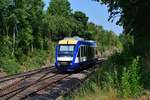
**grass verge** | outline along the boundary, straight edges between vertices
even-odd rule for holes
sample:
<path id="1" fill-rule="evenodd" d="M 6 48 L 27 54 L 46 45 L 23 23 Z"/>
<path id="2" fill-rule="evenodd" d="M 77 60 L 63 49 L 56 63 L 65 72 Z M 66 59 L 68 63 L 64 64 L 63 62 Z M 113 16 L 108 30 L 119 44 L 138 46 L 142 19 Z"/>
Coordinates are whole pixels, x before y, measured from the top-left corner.
<path id="1" fill-rule="evenodd" d="M 150 92 L 144 89 L 143 87 L 141 73 L 140 67 L 141 69 L 140 58 L 141 57 L 135 57 L 130 55 L 132 54 L 125 52 L 127 53 L 116 54 L 108 59 L 108 61 L 99 68 L 94 74 L 90 76 L 88 80 L 83 84 L 81 86 L 79 89 L 75 90 L 67 96 L 63 97 L 64 100 L 107 100 L 149 100 L 150 98 Z"/>

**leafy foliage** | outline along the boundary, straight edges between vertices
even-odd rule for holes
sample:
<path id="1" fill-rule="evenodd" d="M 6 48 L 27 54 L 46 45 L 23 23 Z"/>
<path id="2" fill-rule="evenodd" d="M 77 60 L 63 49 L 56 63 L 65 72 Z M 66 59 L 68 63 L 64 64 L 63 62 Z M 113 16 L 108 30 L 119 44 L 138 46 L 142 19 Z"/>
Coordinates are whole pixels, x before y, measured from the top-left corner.
<path id="1" fill-rule="evenodd" d="M 48 29 L 50 33 L 49 33 L 52 39 L 54 40 L 58 40 L 63 38 L 67 36 L 80 36 L 85 38 L 87 37 L 84 37 L 87 32 L 86 25 L 88 21 L 88 17 L 86 17 L 86 16 L 83 12 L 77 11 L 73 13 L 71 12 L 70 3 L 66 0 L 52 0 L 49 5 L 47 13 L 46 20 L 48 23 Z"/>
<path id="2" fill-rule="evenodd" d="M 113 33 L 115 32 L 109 31 L 104 30 L 102 26 L 98 26 L 92 23 L 88 23 L 87 28 L 88 28 L 88 32 L 92 33 L 91 34 L 91 36 L 97 43 L 98 47 L 99 55 L 106 56 L 108 56 L 116 52 L 120 52 L 122 49 L 123 48 L 122 45 L 121 40 L 120 42 L 118 36 Z"/>
<path id="3" fill-rule="evenodd" d="M 137 58 L 133 60 L 131 65 L 130 65 L 128 70 L 127 71 L 124 67 L 122 78 L 121 80 L 122 88 L 122 93 L 124 97 L 131 96 L 131 95 L 135 96 L 139 95 L 141 89 L 140 82 L 141 78 L 140 80 L 139 70 L 140 72 L 139 66 L 138 62 L 139 64 L 139 59 L 137 56 Z"/>
<path id="4" fill-rule="evenodd" d="M 66 100 L 70 99 L 77 100 L 86 100 L 90 98 L 91 99 L 111 99 L 113 98 L 114 100 L 127 99 L 132 98 L 132 99 L 136 98 L 137 99 L 140 94 L 142 90 L 141 79 L 141 75 L 139 75 L 140 71 L 140 67 L 139 62 L 140 64 L 139 57 L 133 58 L 131 61 L 130 56 L 129 54 L 128 56 L 130 60 L 127 61 L 131 62 L 124 65 L 120 64 L 118 65 L 113 65 L 113 64 L 118 62 L 118 59 L 112 60 L 114 59 L 108 59 L 108 61 L 103 64 L 100 69 L 99 69 L 93 74 L 90 77 L 80 88 L 72 92 L 69 96 L 63 98 Z M 119 70 L 121 66 L 121 73 L 119 73 L 118 68 Z M 112 62 L 111 64 L 110 66 L 110 62 Z"/>
<path id="5" fill-rule="evenodd" d="M 51 57 L 54 57 L 54 45 L 58 40 L 63 38 L 66 37 L 78 36 L 82 37 L 86 39 L 94 39 L 97 41 L 100 53 L 104 53 L 105 51 L 113 53 L 118 50 L 115 49 L 117 48 L 121 49 L 120 43 L 118 38 L 113 32 L 105 31 L 102 27 L 88 22 L 88 18 L 84 12 L 78 11 L 72 12 L 69 1 L 67 0 L 51 0 L 51 1 L 48 8 L 46 12 L 43 8 L 44 4 L 42 0 L 35 1 L 35 0 L 26 1 L 28 0 L 0 0 L 0 40 L 1 38 L 0 44 L 1 54 L 0 56 L 1 66 L 5 66 L 5 67 L 4 69 L 13 66 L 14 65 L 19 66 L 21 67 L 15 67 L 13 73 L 17 73 L 16 69 L 22 70 L 22 69 L 26 70 L 31 69 L 40 66 L 42 61 L 46 55 L 47 54 L 51 54 L 50 60 L 53 61 L 55 60 Z M 8 63 L 4 61 L 3 57 L 5 57 L 9 64 L 5 64 Z M 7 49 L 5 50 L 9 52 L 5 54 L 3 50 Z M 9 69 L 8 73 L 11 73 L 10 71 Z M 49 50 L 49 52 L 46 51 Z"/>
<path id="6" fill-rule="evenodd" d="M 85 100 L 90 98 L 91 99 L 95 98 L 96 99 L 111 99 L 113 98 L 115 100 L 136 98 L 137 99 L 141 95 L 143 86 L 142 82 L 141 69 L 141 58 L 136 56 L 129 48 L 132 47 L 133 39 L 130 35 L 124 35 L 120 36 L 120 41 L 121 41 L 123 45 L 123 49 L 122 52 L 115 53 L 115 54 L 109 57 L 108 57 L 107 61 L 103 63 L 99 69 L 93 74 L 90 77 L 80 88 L 71 93 L 68 97 L 64 97 L 64 99 L 74 99 L 76 100 L 81 99 Z M 89 28 L 92 29 L 92 28 L 93 27 Z"/>
<path id="7" fill-rule="evenodd" d="M 108 11 L 110 12 L 110 16 L 109 20 L 112 21 L 113 21 L 116 16 L 119 16 L 120 18 L 116 24 L 122 25 L 124 29 L 124 34 L 129 34 L 133 36 L 133 41 L 134 41 L 132 46 L 128 46 L 128 47 L 132 52 L 138 56 L 141 56 L 142 61 L 141 70 L 143 75 L 142 76 L 143 78 L 149 76 L 150 70 L 149 58 L 150 56 L 150 33 L 150 28 L 149 30 L 150 24 L 150 12 L 149 14 L 150 6 L 150 1 L 142 0 L 97 0 L 95 1 L 99 1 L 104 4 L 108 6 Z M 144 81 L 145 85 L 148 83 L 149 79 L 146 78 Z"/>
<path id="8" fill-rule="evenodd" d="M 0 64 L 4 71 L 10 74 L 18 73 L 20 71 L 21 67 L 19 67 L 21 63 L 21 59 L 25 56 L 29 56 L 29 54 L 36 52 L 36 49 L 47 49 L 43 47 L 47 47 L 48 43 L 45 43 L 45 37 L 42 31 L 43 31 L 41 27 L 43 27 L 44 23 L 43 21 L 44 15 L 44 11 L 43 10 L 44 4 L 42 0 L 35 1 L 33 0 L 29 1 L 23 0 L 0 0 L 0 21 L 0 40 L 1 38 L 0 45 L 1 53 L 0 58 L 1 62 Z"/>
<path id="9" fill-rule="evenodd" d="M 1 46 L 0 53 L 0 68 L 4 70 L 6 72 L 10 74 L 14 74 L 20 72 L 20 68 L 19 65 L 16 60 L 14 56 L 11 55 L 11 51 L 9 50 L 10 49 L 4 46 Z"/>
<path id="10" fill-rule="evenodd" d="M 31 56 L 25 56 L 27 55 L 22 56 L 20 63 L 21 63 L 22 67 L 21 67 L 24 71 L 28 71 L 34 69 L 40 68 L 41 66 L 46 64 L 47 62 L 48 64 L 47 59 L 49 62 L 50 57 L 49 59 L 49 52 L 44 50 L 37 50 L 32 54 L 29 55 Z"/>
<path id="11" fill-rule="evenodd" d="M 49 3 L 48 13 L 53 16 L 69 16 L 71 14 L 71 10 L 69 1 L 67 0 L 51 0 L 50 5 Z"/>

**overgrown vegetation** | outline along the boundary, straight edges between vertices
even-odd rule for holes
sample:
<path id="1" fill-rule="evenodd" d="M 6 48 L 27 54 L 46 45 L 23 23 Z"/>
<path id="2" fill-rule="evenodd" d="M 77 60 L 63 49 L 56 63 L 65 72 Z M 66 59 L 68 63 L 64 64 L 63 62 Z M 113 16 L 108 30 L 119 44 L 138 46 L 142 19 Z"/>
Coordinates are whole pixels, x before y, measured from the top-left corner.
<path id="1" fill-rule="evenodd" d="M 78 90 L 69 97 L 67 98 L 78 99 L 85 99 L 85 100 L 89 99 L 89 100 L 94 98 L 96 99 L 105 100 L 112 99 L 114 100 L 119 99 L 117 100 L 124 99 L 140 99 L 149 100 L 150 98 L 150 93 L 148 92 L 143 93 L 143 91 L 148 90 L 149 90 L 150 77 L 150 59 L 149 61 L 150 55 L 150 45 L 149 47 L 150 41 L 150 28 L 149 30 L 150 24 L 150 12 L 149 14 L 150 5 L 149 7 L 150 1 L 140 0 L 96 0 L 94 1 L 99 1 L 103 4 L 107 5 L 110 16 L 109 21 L 113 21 L 116 16 L 120 16 L 120 18 L 116 24 L 121 25 L 122 25 L 124 29 L 124 33 L 120 36 L 121 41 L 123 45 L 123 49 L 121 53 L 117 53 L 110 57 L 100 70 L 90 78 L 90 80 L 86 83 L 84 85 L 81 89 Z M 94 76 L 94 80 L 93 82 L 93 78 Z"/>
<path id="2" fill-rule="evenodd" d="M 9 74 L 13 74 L 38 68 L 42 65 L 48 62 L 54 62 L 54 51 L 56 42 L 61 39 L 65 37 L 79 36 L 88 39 L 93 39 L 97 41 L 99 53 L 98 51 L 98 56 L 107 56 L 108 58 L 107 62 L 93 75 L 90 78 L 80 89 L 76 91 L 67 98 L 78 99 L 106 99 L 118 99 L 135 98 L 139 98 L 143 89 L 149 89 L 150 76 L 149 63 L 150 58 L 149 33 L 149 24 L 150 20 L 149 7 L 149 1 L 133 0 L 101 0 L 101 3 L 106 4 L 110 13 L 110 19 L 108 20 L 113 20 L 114 17 L 119 14 L 120 18 L 117 24 L 122 25 L 124 29 L 124 33 L 117 37 L 112 31 L 108 31 L 104 30 L 102 26 L 95 25 L 94 23 L 88 21 L 88 17 L 83 12 L 79 11 L 72 12 L 69 1 L 67 0 L 51 0 L 51 1 L 47 10 L 43 10 L 44 6 L 43 0 L 37 0 L 39 1 L 31 0 L 30 1 L 24 0 L 0 0 L 0 69 Z"/>
<path id="3" fill-rule="evenodd" d="M 57 41 L 65 37 L 79 36 L 88 39 L 95 39 L 98 43 L 100 51 L 105 51 L 109 53 L 106 55 L 109 55 L 116 50 L 115 48 L 121 47 L 118 41 L 118 37 L 114 33 L 110 31 L 106 31 L 100 26 L 98 26 L 93 23 L 88 23 L 88 17 L 83 12 L 79 11 L 72 12 L 69 1 L 67 0 L 51 0 L 47 9 L 48 10 L 44 10 L 44 5 L 43 0 L 37 0 L 39 1 L 31 0 L 30 1 L 24 0 L 0 0 L 0 69 L 9 74 L 14 74 L 20 72 L 38 68 L 43 64 L 47 62 L 54 62 L 54 53 L 55 45 Z M 98 53 L 102 56 L 102 52 Z"/>
<path id="4" fill-rule="evenodd" d="M 90 77 L 84 84 L 82 84 L 81 88 L 78 89 L 71 93 L 69 96 L 63 98 L 66 100 L 92 100 L 90 99 L 99 100 L 106 100 L 111 99 L 111 100 L 130 99 L 138 99 L 142 97 L 143 89 L 141 79 L 140 69 L 141 67 L 139 63 L 139 57 L 131 57 L 130 55 L 126 55 L 126 58 L 130 58 L 122 60 L 123 63 L 118 63 L 118 58 L 122 58 L 123 54 L 121 54 L 116 57 L 116 55 L 109 58 L 108 61 L 103 64 L 100 69 L 99 69 L 91 76 Z M 125 62 L 128 61 L 128 63 L 124 65 L 124 60 Z M 148 95 L 150 94 L 146 94 L 148 99 Z M 125 58 L 124 56 L 123 58 Z"/>
<path id="5" fill-rule="evenodd" d="M 150 8 L 149 3 L 150 5 L 150 1 L 140 0 L 103 0 L 97 0 L 95 1 L 99 1 L 104 4 L 107 5 L 110 16 L 109 20 L 113 21 L 116 16 L 121 16 L 116 24 L 122 25 L 124 29 L 124 34 L 126 34 L 128 33 L 133 36 L 134 39 L 133 40 L 134 42 L 133 47 L 130 48 L 130 51 L 134 52 L 134 54 L 141 57 L 141 70 L 142 78 L 144 83 L 144 87 L 146 88 L 150 88 L 149 87 L 150 78 L 146 78 L 150 76 L 150 58 L 149 60 L 150 54 L 150 28 L 149 30 L 150 24 L 150 14 L 149 12 Z"/>
<path id="6" fill-rule="evenodd" d="M 85 83 L 80 86 L 82 87 L 72 92 L 69 96 L 63 98 L 66 100 L 71 100 L 69 99 L 78 100 L 92 100 L 90 99 L 99 100 L 107 100 L 112 99 L 110 100 L 135 99 L 143 99 L 148 100 L 150 96 L 150 92 L 146 90 L 145 91 L 143 80 L 144 80 L 141 71 L 142 66 L 141 61 L 142 58 L 138 56 L 132 51 L 129 49 L 132 48 L 134 43 L 133 38 L 133 37 L 128 34 L 126 36 L 125 34 L 120 36 L 120 40 L 122 44 L 123 48 L 122 52 L 118 52 L 109 57 L 108 58 L 106 62 L 102 64 L 98 70 L 91 76 L 90 77 Z"/>

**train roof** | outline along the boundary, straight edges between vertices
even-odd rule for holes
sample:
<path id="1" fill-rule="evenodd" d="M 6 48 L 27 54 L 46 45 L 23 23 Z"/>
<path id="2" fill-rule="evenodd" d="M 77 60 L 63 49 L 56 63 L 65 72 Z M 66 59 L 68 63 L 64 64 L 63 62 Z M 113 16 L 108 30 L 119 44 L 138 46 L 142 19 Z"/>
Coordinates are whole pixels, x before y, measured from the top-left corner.
<path id="1" fill-rule="evenodd" d="M 62 40 L 60 40 L 58 44 L 77 44 L 78 42 L 87 43 L 93 45 L 91 44 L 96 44 L 96 42 L 92 40 L 85 40 L 82 38 L 78 37 L 75 37 L 71 38 L 65 38 Z"/>
<path id="2" fill-rule="evenodd" d="M 77 40 L 73 38 L 66 38 L 64 39 L 59 41 L 59 44 L 77 44 L 78 40 Z"/>

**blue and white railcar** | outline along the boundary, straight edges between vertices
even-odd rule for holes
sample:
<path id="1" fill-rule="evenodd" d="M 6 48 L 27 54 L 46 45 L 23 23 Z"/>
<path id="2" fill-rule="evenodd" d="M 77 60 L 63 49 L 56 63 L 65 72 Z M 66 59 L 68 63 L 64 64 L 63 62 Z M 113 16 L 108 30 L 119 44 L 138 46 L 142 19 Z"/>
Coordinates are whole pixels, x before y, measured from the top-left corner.
<path id="1" fill-rule="evenodd" d="M 73 71 L 80 68 L 81 66 L 90 64 L 91 62 L 97 58 L 96 55 L 96 42 L 94 41 L 88 41 L 80 38 L 74 37 L 76 38 L 66 38 L 62 40 L 60 40 L 56 47 L 56 52 L 55 56 L 56 54 L 55 61 L 56 59 L 55 64 L 56 68 L 60 71 Z"/>

